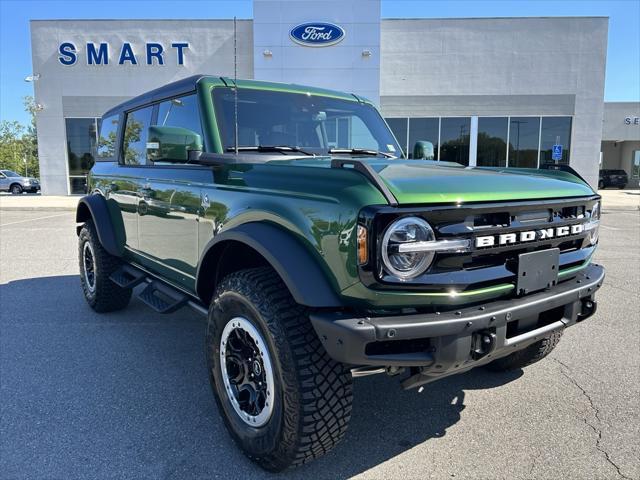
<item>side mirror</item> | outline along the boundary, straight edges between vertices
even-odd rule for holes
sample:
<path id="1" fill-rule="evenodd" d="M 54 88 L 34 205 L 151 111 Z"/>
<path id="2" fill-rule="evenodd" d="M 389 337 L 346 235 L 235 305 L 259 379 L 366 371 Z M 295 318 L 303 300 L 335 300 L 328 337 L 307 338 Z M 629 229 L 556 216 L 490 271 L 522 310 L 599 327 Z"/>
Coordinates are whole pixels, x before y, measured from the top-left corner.
<path id="1" fill-rule="evenodd" d="M 202 139 L 200 135 L 190 130 L 181 127 L 159 126 L 151 126 L 148 130 L 147 144 L 146 146 L 148 159 L 154 162 L 186 162 L 190 160 L 194 154 L 202 152 L 203 148 Z"/>
<path id="2" fill-rule="evenodd" d="M 413 150 L 413 159 L 419 159 L 434 160 L 435 157 L 433 144 L 428 141 L 420 140 L 415 143 Z"/>

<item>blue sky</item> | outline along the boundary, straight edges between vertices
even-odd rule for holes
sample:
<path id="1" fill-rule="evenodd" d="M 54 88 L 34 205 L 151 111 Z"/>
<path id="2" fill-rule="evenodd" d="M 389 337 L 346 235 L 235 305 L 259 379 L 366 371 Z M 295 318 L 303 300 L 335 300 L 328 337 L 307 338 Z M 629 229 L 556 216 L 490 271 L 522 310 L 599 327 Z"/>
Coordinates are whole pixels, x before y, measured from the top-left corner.
<path id="1" fill-rule="evenodd" d="M 31 71 L 29 19 L 81 18 L 229 18 L 235 16 L 242 18 L 252 18 L 252 0 L 147 0 L 143 1 L 97 0 L 0 0 L 0 119 L 17 120 L 25 123 L 29 120 L 22 107 L 22 97 L 33 93 L 32 86 L 23 80 Z M 568 16 L 606 16 L 610 17 L 605 94 L 605 101 L 640 101 L 640 0 L 522 0 L 516 1 L 500 0 L 488 1 L 474 0 L 458 1 L 382 0 L 382 18 L 415 17 L 433 18 L 466 17 Z"/>

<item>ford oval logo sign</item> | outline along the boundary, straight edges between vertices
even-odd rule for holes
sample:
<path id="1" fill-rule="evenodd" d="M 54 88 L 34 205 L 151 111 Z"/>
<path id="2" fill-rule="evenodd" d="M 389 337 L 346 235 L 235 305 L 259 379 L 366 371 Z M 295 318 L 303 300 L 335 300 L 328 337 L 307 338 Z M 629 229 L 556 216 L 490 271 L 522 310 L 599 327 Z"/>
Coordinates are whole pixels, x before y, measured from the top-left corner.
<path id="1" fill-rule="evenodd" d="M 306 23 L 295 26 L 290 32 L 290 36 L 293 41 L 301 45 L 315 47 L 323 47 L 336 44 L 343 40 L 345 33 L 344 29 L 337 25 L 329 23 L 319 22 L 314 22 L 310 23 Z"/>

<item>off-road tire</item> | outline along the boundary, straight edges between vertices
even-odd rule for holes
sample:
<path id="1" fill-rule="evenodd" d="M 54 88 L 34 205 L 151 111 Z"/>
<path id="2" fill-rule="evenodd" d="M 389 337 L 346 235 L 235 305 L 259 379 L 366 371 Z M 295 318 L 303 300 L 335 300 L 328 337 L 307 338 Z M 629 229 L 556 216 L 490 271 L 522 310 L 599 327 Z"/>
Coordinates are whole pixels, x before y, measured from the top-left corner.
<path id="1" fill-rule="evenodd" d="M 248 457 L 265 469 L 274 472 L 305 463 L 330 451 L 342 438 L 346 432 L 351 413 L 353 395 L 351 374 L 346 366 L 331 359 L 320 342 L 303 307 L 296 303 L 280 278 L 271 268 L 263 267 L 238 271 L 225 277 L 217 288 L 209 310 L 205 345 L 210 381 L 220 413 L 232 437 Z M 227 323 L 239 316 L 246 318 L 257 329 L 266 341 L 273 370 L 274 386 L 273 411 L 266 424 L 257 428 L 245 423 L 234 409 L 222 379 L 220 355 L 220 343 L 222 332 Z"/>
<path id="2" fill-rule="evenodd" d="M 562 337 L 563 329 L 560 329 L 553 332 L 545 338 L 521 350 L 515 352 L 505 357 L 497 359 L 486 365 L 486 368 L 492 371 L 502 372 L 519 369 L 540 361 L 548 355 L 556 346 Z"/>
<path id="3" fill-rule="evenodd" d="M 10 190 L 11 194 L 16 195 L 22 194 L 24 189 L 23 188 L 21 185 L 17 184 L 13 184 L 10 186 Z"/>
<path id="4" fill-rule="evenodd" d="M 122 288 L 109 279 L 110 275 L 122 265 L 121 259 L 108 253 L 101 245 L 93 221 L 89 221 L 83 225 L 79 235 L 79 264 L 81 284 L 85 299 L 91 308 L 100 313 L 116 311 L 125 308 L 129 303 L 133 290 Z M 84 259 L 83 255 L 84 243 L 90 242 L 95 260 L 95 287 L 92 292 L 88 285 L 83 266 Z"/>

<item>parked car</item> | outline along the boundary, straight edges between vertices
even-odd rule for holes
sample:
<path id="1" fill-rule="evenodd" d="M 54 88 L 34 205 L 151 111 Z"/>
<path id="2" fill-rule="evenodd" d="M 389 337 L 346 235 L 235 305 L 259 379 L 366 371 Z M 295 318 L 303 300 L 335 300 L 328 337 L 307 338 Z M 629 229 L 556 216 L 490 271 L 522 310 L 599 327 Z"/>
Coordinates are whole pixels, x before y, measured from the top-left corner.
<path id="1" fill-rule="evenodd" d="M 600 197 L 568 166 L 547 165 L 542 169 L 465 168 L 456 163 L 404 159 L 401 148 L 373 103 L 356 95 L 301 86 L 196 75 L 125 102 L 104 114 L 101 123 L 97 160 L 88 177 L 89 195 L 81 198 L 77 210 L 80 280 L 86 301 L 97 313 L 125 309 L 133 294 L 159 313 L 169 313 L 188 305 L 208 318 L 205 336 L 207 370 L 218 409 L 231 436 L 250 459 L 272 472 L 303 464 L 331 450 L 344 435 L 352 412 L 352 378 L 381 373 L 400 379 L 403 388 L 409 389 L 483 365 L 496 372 L 521 368 L 543 359 L 553 350 L 565 330 L 596 313 L 595 293 L 604 281 L 604 268 L 591 262 L 598 240 Z"/>
<path id="2" fill-rule="evenodd" d="M 0 170 L 0 191 L 7 191 L 13 194 L 20 194 L 26 191 L 27 192 L 34 193 L 40 191 L 40 184 L 38 180 L 32 177 L 24 177 L 17 173 L 10 170 Z"/>
<path id="3" fill-rule="evenodd" d="M 599 171 L 599 177 L 598 188 L 602 189 L 609 187 L 616 187 L 620 189 L 624 189 L 628 183 L 628 176 L 625 170 L 611 169 L 604 169 Z"/>

